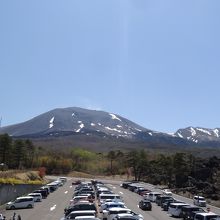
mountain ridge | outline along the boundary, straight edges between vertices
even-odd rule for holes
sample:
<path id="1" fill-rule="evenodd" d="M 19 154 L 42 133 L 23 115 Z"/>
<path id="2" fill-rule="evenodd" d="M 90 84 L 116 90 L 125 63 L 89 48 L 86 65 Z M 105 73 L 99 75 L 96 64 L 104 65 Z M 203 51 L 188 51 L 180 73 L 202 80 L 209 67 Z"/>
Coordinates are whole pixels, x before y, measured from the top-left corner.
<path id="1" fill-rule="evenodd" d="M 132 141 L 146 142 L 150 144 L 164 144 L 172 146 L 213 146 L 220 147 L 220 128 L 210 129 L 199 127 L 190 127 L 179 129 L 173 134 L 155 131 L 141 126 L 117 114 L 98 110 L 90 110 L 78 107 L 68 107 L 66 108 L 57 108 L 43 113 L 24 122 L 13 125 L 11 125 L 0 128 L 0 133 L 7 133 L 13 137 L 35 138 L 64 136 L 71 135 L 77 135 L 96 136 L 103 137 L 108 136 L 116 138 L 123 138 Z"/>

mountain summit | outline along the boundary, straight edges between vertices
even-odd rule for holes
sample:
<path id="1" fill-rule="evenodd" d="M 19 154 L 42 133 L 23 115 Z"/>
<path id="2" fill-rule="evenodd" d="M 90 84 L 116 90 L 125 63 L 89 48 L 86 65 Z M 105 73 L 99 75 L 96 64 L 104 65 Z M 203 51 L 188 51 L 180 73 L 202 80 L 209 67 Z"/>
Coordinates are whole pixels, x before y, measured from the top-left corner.
<path id="1" fill-rule="evenodd" d="M 53 138 L 60 137 L 63 141 L 65 137 L 70 136 L 75 140 L 80 137 L 80 144 L 83 140 L 84 145 L 88 145 L 87 141 L 89 136 L 96 139 L 96 143 L 101 141 L 105 138 L 109 138 L 109 141 L 113 141 L 116 146 L 120 144 L 115 144 L 117 139 L 130 143 L 132 142 L 147 143 L 147 145 L 155 146 L 178 147 L 197 146 L 220 147 L 220 129 L 207 129 L 199 127 L 190 127 L 178 130 L 176 133 L 170 134 L 154 131 L 143 127 L 119 115 L 103 111 L 91 110 L 75 107 L 71 107 L 67 108 L 58 108 L 44 113 L 25 122 L 0 128 L 0 133 L 8 133 L 11 137 L 33 138 L 37 139 L 48 138 Z"/>
<path id="2" fill-rule="evenodd" d="M 62 134 L 80 133 L 89 135 L 91 133 L 100 133 L 108 135 L 127 138 L 131 138 L 139 132 L 144 132 L 148 130 L 118 115 L 112 113 L 108 113 L 103 111 L 89 110 L 81 108 L 75 107 L 70 107 L 68 108 L 58 108 L 45 113 L 38 116 L 30 120 L 23 123 L 18 124 L 5 127 L 1 129 L 1 133 L 6 132 L 13 136 L 17 137 L 24 136 L 43 136 L 50 135 L 50 136 Z"/>

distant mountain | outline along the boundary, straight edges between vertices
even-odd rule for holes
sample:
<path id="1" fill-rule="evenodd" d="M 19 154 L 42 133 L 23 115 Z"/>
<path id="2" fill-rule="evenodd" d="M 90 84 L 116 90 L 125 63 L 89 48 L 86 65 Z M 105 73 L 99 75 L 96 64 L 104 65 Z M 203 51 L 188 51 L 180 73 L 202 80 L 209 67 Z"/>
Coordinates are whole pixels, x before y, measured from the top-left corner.
<path id="1" fill-rule="evenodd" d="M 170 134 L 154 131 L 143 127 L 127 119 L 116 114 L 102 111 L 91 110 L 75 107 L 71 107 L 67 108 L 58 108 L 44 113 L 25 122 L 0 128 L 0 133 L 7 133 L 13 137 L 18 138 L 30 138 L 43 143 L 46 139 L 48 143 L 59 139 L 59 143 L 64 142 L 64 139 L 68 140 L 68 146 L 72 146 L 73 142 L 79 146 L 84 146 L 91 145 L 91 140 L 97 146 L 101 143 L 105 145 L 117 147 L 129 145 L 129 149 L 131 144 L 148 146 L 159 147 L 183 147 L 206 146 L 220 146 L 220 129 L 209 129 L 188 127 L 184 129 L 179 129 L 175 134 Z"/>
<path id="2" fill-rule="evenodd" d="M 183 139 L 191 141 L 197 144 L 197 145 L 216 146 L 220 146 L 220 128 L 211 129 L 199 127 L 186 127 L 188 128 L 180 129 L 174 135 Z"/>

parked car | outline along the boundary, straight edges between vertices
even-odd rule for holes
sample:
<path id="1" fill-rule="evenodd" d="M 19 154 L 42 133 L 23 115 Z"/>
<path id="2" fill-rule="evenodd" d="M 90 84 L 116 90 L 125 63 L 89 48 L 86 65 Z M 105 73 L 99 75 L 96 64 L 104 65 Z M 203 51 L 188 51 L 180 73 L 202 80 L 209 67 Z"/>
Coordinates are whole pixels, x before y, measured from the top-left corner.
<path id="1" fill-rule="evenodd" d="M 134 212 L 129 209 L 125 208 L 110 208 L 107 216 L 107 220 L 113 220 L 111 219 L 115 218 L 115 216 L 120 214 L 121 215 L 127 216 L 125 215 L 135 216 L 137 220 L 138 219 L 139 220 L 143 220 L 143 216 L 139 214 L 134 213 Z"/>
<path id="2" fill-rule="evenodd" d="M 193 199 L 193 204 L 198 206 L 205 207 L 206 207 L 206 201 L 204 197 L 200 196 L 194 196 Z"/>
<path id="3" fill-rule="evenodd" d="M 200 213 L 198 212 L 202 213 L 200 212 L 205 212 L 203 209 L 197 206 L 184 206 L 183 208 L 182 206 L 182 210 L 181 217 L 185 220 L 193 220 L 196 213 L 196 212 Z"/>
<path id="4" fill-rule="evenodd" d="M 121 213 L 123 214 L 118 214 L 112 219 L 115 220 L 142 220 L 144 219 L 139 216 L 125 213 Z"/>
<path id="5" fill-rule="evenodd" d="M 95 205 L 94 203 L 84 202 L 80 202 L 72 206 L 70 206 L 64 209 L 64 212 L 65 216 L 69 215 L 71 212 L 76 211 L 90 210 L 95 211 L 95 214 L 97 214 L 97 210 Z"/>
<path id="6" fill-rule="evenodd" d="M 81 180 L 77 180 L 73 182 L 72 181 L 72 185 L 77 185 L 81 184 Z"/>
<path id="7" fill-rule="evenodd" d="M 37 190 L 36 190 L 32 193 L 41 193 L 43 199 L 46 199 L 48 195 L 48 191 L 45 189 L 39 189 Z"/>
<path id="8" fill-rule="evenodd" d="M 148 200 L 141 200 L 139 203 L 139 208 L 143 210 L 146 210 L 151 211 L 152 209 L 152 205 L 150 201 Z"/>
<path id="9" fill-rule="evenodd" d="M 163 191 L 162 189 L 163 194 L 168 196 L 172 196 L 172 192 L 168 189 L 164 189 Z"/>
<path id="10" fill-rule="evenodd" d="M 59 180 L 63 182 L 64 183 L 68 182 L 67 181 L 67 178 L 65 177 L 59 177 Z"/>
<path id="11" fill-rule="evenodd" d="M 96 216 L 95 212 L 96 213 L 94 210 L 80 210 L 78 211 L 73 211 L 63 218 L 61 219 L 64 220 L 72 220 L 79 216 L 86 216 L 90 218 L 95 218 Z"/>
<path id="12" fill-rule="evenodd" d="M 158 195 L 156 198 L 155 202 L 158 206 L 162 206 L 160 205 L 167 199 L 172 199 L 172 197 L 171 196 L 163 195 Z"/>
<path id="13" fill-rule="evenodd" d="M 194 217 L 194 220 L 220 220 L 220 216 L 214 213 L 210 212 L 206 212 L 202 213 L 196 213 Z"/>
<path id="14" fill-rule="evenodd" d="M 164 211 L 168 211 L 169 207 L 171 203 L 185 203 L 180 201 L 179 201 L 173 198 L 169 199 L 168 199 L 164 201 L 161 205 L 161 207 Z"/>
<path id="15" fill-rule="evenodd" d="M 5 220 L 6 219 L 4 215 L 3 217 L 3 214 L 0 214 L 0 220 Z"/>
<path id="16" fill-rule="evenodd" d="M 123 202 L 107 202 L 105 203 L 100 206 L 100 213 L 102 213 L 102 216 L 103 220 L 108 218 L 107 217 L 107 216 L 109 212 L 109 209 L 114 208 L 127 208 Z"/>
<path id="17" fill-rule="evenodd" d="M 34 206 L 34 198 L 29 196 L 25 196 L 27 197 L 19 197 L 17 198 L 13 201 L 7 203 L 6 205 L 6 209 L 12 209 L 27 208 L 33 208 Z"/>
<path id="18" fill-rule="evenodd" d="M 170 214 L 172 216 L 177 217 L 181 217 L 182 210 L 180 209 L 184 206 L 189 206 L 189 204 L 181 203 L 171 203 L 168 210 L 168 214 Z"/>
<path id="19" fill-rule="evenodd" d="M 42 201 L 42 197 L 41 193 L 29 193 L 28 196 L 30 196 L 34 198 L 34 202 L 41 202 Z"/>
<path id="20" fill-rule="evenodd" d="M 121 188 L 122 187 L 126 189 L 130 186 L 128 185 L 133 183 L 131 182 L 124 182 L 121 184 Z"/>
<path id="21" fill-rule="evenodd" d="M 122 202 L 123 202 L 121 197 L 119 196 L 121 195 L 115 194 L 100 194 L 99 197 L 99 205 L 103 204 L 107 201 Z"/>
<path id="22" fill-rule="evenodd" d="M 156 197 L 159 195 L 161 195 L 161 193 L 157 192 L 150 192 L 148 196 L 148 198 L 151 202 L 155 202 L 156 201 Z"/>

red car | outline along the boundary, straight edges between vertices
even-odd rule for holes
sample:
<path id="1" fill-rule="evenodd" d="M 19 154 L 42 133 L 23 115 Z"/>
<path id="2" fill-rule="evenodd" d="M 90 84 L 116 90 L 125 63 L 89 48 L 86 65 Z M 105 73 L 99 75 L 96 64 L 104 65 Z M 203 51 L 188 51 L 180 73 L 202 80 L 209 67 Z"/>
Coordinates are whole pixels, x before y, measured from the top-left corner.
<path id="1" fill-rule="evenodd" d="M 81 180 L 77 180 L 73 182 L 72 181 L 72 185 L 77 185 L 81 184 Z"/>

